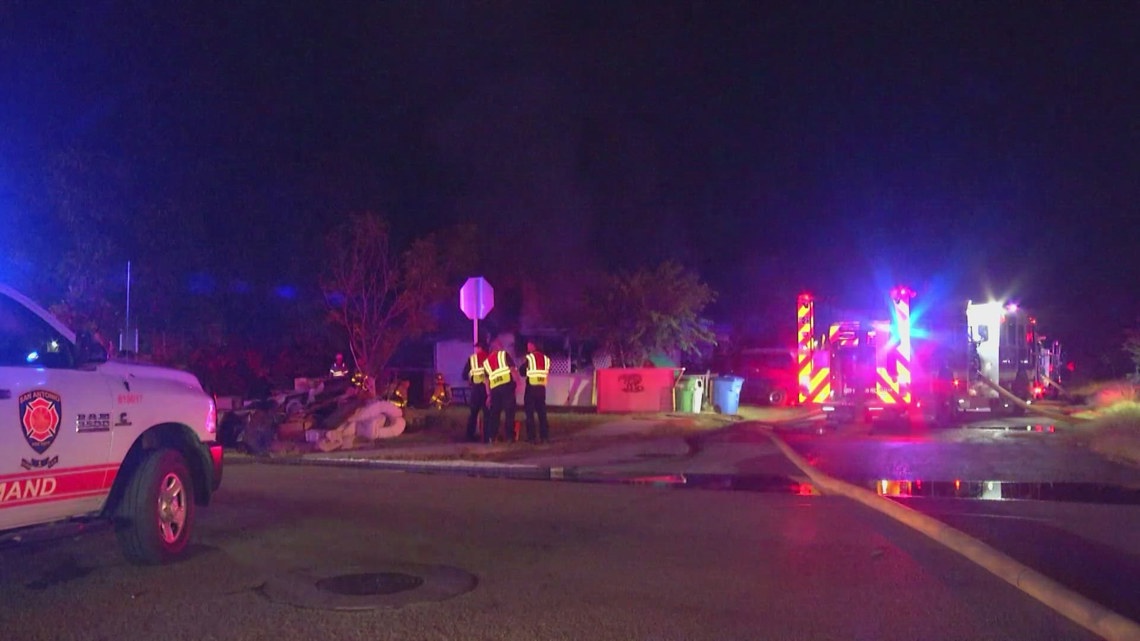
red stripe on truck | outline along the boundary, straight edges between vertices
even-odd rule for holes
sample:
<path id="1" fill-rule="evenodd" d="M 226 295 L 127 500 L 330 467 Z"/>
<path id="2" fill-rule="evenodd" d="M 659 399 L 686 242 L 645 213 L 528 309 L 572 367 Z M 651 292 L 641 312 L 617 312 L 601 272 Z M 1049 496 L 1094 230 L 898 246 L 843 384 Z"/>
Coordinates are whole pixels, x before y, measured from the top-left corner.
<path id="1" fill-rule="evenodd" d="M 120 465 L 97 465 L 55 470 L 39 471 L 12 475 L 0 476 L 0 509 L 56 501 L 91 497 L 105 494 L 109 491 Z"/>

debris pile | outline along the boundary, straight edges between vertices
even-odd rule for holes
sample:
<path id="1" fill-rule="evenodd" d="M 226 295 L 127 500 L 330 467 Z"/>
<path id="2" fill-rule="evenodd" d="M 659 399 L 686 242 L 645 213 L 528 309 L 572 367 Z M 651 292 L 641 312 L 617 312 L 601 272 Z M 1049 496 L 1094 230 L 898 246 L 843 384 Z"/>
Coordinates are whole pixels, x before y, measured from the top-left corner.
<path id="1" fill-rule="evenodd" d="M 298 379 L 293 391 L 275 394 L 263 399 L 244 402 L 241 408 L 223 413 L 219 428 L 219 437 L 223 445 L 257 455 L 268 455 L 277 443 L 305 443 L 325 452 L 354 447 L 358 439 L 370 441 L 398 436 L 404 432 L 406 424 L 402 409 L 392 402 L 377 399 L 342 379 L 318 380 Z"/>

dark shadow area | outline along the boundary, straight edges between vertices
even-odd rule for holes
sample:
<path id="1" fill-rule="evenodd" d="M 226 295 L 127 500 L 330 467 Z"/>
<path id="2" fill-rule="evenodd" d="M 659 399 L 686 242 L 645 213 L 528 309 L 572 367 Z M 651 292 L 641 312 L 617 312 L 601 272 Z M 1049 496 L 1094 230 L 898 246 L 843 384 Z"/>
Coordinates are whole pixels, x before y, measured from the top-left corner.
<path id="1" fill-rule="evenodd" d="M 667 487 L 673 489 L 689 489 L 794 494 L 795 495 L 812 495 L 816 493 L 811 485 L 783 476 L 771 475 L 700 474 L 686 473 L 643 476 L 614 476 L 610 477 L 592 476 L 579 477 L 567 473 L 566 480 L 589 483 L 602 483 Z"/>
<path id="2" fill-rule="evenodd" d="M 56 566 L 46 571 L 39 578 L 25 584 L 26 589 L 40 591 L 86 577 L 93 572 L 96 568 L 92 566 L 87 566 L 82 564 L 74 558 L 67 558 Z"/>

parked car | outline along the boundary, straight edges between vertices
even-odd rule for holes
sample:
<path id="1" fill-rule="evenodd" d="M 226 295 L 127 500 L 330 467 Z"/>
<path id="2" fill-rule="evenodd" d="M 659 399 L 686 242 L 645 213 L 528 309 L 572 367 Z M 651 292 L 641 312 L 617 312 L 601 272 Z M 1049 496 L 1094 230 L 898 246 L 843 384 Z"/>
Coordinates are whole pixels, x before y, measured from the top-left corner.
<path id="1" fill-rule="evenodd" d="M 797 401 L 797 391 L 796 354 L 794 349 L 772 348 L 756 348 L 743 350 L 729 358 L 731 373 L 744 378 L 740 397 L 742 403 L 781 406 L 791 405 Z"/>

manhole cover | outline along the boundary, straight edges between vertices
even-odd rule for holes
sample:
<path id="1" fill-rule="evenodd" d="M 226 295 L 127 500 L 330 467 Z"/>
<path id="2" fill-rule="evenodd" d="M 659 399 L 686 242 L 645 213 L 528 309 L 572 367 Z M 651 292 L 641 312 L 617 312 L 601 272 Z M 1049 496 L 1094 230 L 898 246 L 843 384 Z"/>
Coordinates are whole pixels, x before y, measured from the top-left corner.
<path id="1" fill-rule="evenodd" d="M 316 584 L 319 589 L 341 595 L 356 596 L 363 596 L 386 595 L 410 590 L 420 587 L 424 582 L 423 578 L 407 574 L 395 572 L 381 572 L 377 573 L 360 573 L 339 575 L 319 580 Z"/>
<path id="2" fill-rule="evenodd" d="M 259 589 L 259 593 L 273 602 L 308 608 L 347 611 L 402 607 L 413 603 L 436 602 L 447 600 L 468 592 L 476 587 L 478 580 L 474 575 L 454 567 L 390 561 L 378 562 L 367 565 L 341 565 L 310 569 L 297 569 L 270 575 Z"/>

